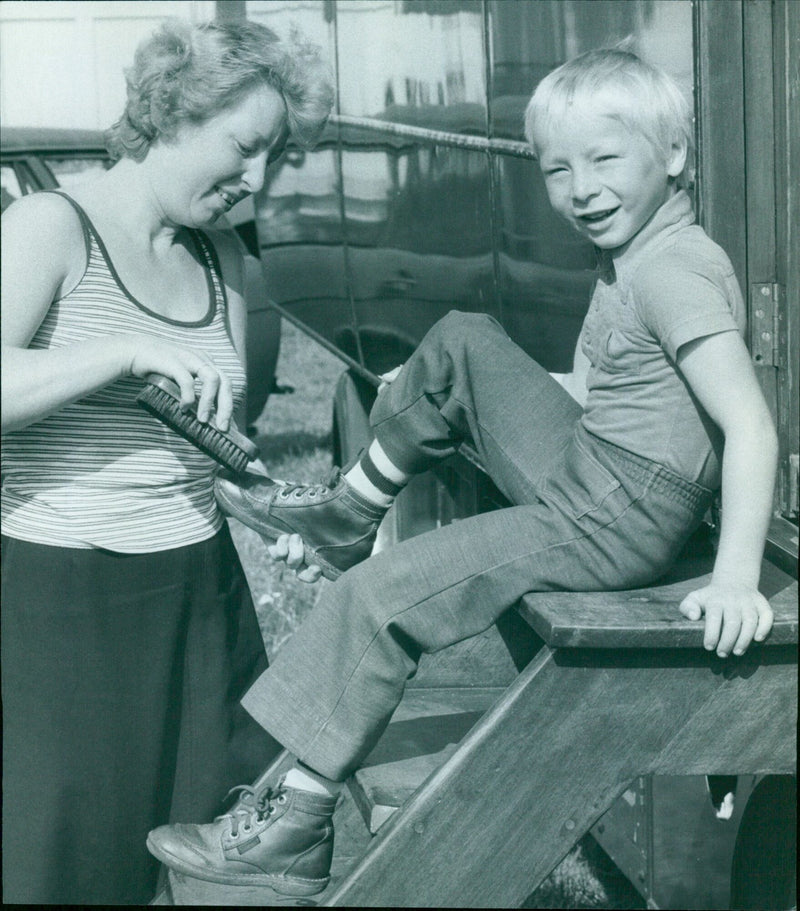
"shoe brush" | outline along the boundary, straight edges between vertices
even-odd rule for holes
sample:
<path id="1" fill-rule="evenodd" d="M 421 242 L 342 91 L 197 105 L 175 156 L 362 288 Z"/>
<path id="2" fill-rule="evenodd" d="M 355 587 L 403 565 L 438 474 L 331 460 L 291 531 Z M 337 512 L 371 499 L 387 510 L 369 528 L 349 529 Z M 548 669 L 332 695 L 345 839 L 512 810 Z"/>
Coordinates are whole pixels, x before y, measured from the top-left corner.
<path id="1" fill-rule="evenodd" d="M 181 407 L 181 395 L 179 386 L 168 378 L 158 374 L 149 374 L 146 379 L 146 386 L 137 397 L 138 404 L 200 450 L 226 468 L 236 474 L 243 472 L 249 463 L 259 457 L 258 447 L 249 439 L 233 428 L 223 431 L 213 425 L 213 419 L 207 423 L 198 420 L 195 406 L 185 411 Z"/>

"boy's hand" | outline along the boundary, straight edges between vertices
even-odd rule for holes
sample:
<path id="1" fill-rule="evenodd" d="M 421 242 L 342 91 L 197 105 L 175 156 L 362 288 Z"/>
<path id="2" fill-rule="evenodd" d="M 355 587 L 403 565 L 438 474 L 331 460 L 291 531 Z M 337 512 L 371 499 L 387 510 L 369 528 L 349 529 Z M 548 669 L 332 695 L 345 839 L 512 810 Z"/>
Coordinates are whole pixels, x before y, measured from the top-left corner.
<path id="1" fill-rule="evenodd" d="M 705 614 L 704 648 L 711 651 L 716 649 L 718 656 L 726 658 L 732 650 L 734 655 L 741 656 L 753 640 L 761 643 L 772 629 L 773 613 L 766 598 L 758 591 L 744 585 L 712 583 L 706 587 L 690 593 L 682 602 L 679 609 L 684 616 L 691 620 L 698 620 Z"/>
<path id="2" fill-rule="evenodd" d="M 313 564 L 306 567 L 305 560 L 303 539 L 297 534 L 284 534 L 279 537 L 275 544 L 268 545 L 268 551 L 273 560 L 284 561 L 289 568 L 293 570 L 299 580 L 308 583 L 315 583 L 322 577 L 322 569 L 318 566 Z"/>

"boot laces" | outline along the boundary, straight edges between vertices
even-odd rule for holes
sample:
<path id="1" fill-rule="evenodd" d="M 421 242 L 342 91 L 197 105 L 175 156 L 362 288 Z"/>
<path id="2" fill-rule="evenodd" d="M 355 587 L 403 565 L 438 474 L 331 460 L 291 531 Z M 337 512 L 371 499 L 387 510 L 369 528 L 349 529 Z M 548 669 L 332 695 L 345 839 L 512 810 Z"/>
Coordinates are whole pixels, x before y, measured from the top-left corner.
<path id="1" fill-rule="evenodd" d="M 252 828 L 253 823 L 261 823 L 268 816 L 275 812 L 275 803 L 286 803 L 286 793 L 280 782 L 276 787 L 267 786 L 257 790 L 247 785 L 236 786 L 227 793 L 226 799 L 235 794 L 239 795 L 238 800 L 230 812 L 218 818 L 227 818 L 231 820 L 231 836 L 235 838 L 239 833 L 239 828 L 246 832 Z"/>
<path id="2" fill-rule="evenodd" d="M 310 485 L 293 482 L 287 482 L 279 492 L 278 495 L 281 499 L 288 499 L 293 496 L 296 500 L 314 499 L 319 495 L 329 493 L 337 484 L 341 475 L 341 469 L 336 465 L 331 471 L 327 479 L 322 483 Z"/>

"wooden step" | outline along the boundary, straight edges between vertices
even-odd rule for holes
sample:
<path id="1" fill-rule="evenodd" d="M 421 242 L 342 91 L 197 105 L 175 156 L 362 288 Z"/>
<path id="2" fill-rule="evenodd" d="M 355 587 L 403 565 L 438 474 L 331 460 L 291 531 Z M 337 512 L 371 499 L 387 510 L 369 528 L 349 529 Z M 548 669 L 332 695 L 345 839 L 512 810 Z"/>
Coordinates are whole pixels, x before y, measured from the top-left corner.
<path id="1" fill-rule="evenodd" d="M 667 574 L 654 585 L 634 590 L 609 592 L 530 592 L 518 604 L 518 613 L 551 648 L 594 648 L 633 649 L 646 648 L 693 649 L 702 648 L 704 621 L 688 621 L 678 610 L 679 603 L 691 592 L 709 584 L 715 558 L 713 531 L 702 525 L 687 544 L 679 559 Z M 771 521 L 758 589 L 769 599 L 775 615 L 774 627 L 766 643 L 770 646 L 798 644 L 798 595 L 797 574 L 798 540 L 796 527 L 777 517 Z"/>
<path id="2" fill-rule="evenodd" d="M 677 611 L 677 601 L 698 585 L 698 576 L 669 582 L 668 597 L 654 589 L 604 596 L 586 616 L 593 594 L 563 594 L 558 610 L 544 610 L 552 595 L 525 598 L 542 637 L 562 636 L 566 644 L 546 644 L 443 761 L 379 830 L 365 854 L 326 902 L 333 906 L 408 906 L 411 893 L 415 904 L 431 907 L 514 907 L 530 894 L 639 776 L 760 774 L 790 772 L 796 769 L 797 650 L 786 641 L 796 640 L 796 582 L 767 570 L 764 587 L 778 618 L 775 635 L 740 658 L 723 659 L 702 649 L 702 623 L 688 625 Z M 651 606 L 632 624 L 626 602 Z M 653 622 L 652 604 L 672 606 Z M 671 639 L 668 632 L 676 626 L 687 632 Z M 609 627 L 628 645 L 609 639 Z"/>
<path id="3" fill-rule="evenodd" d="M 456 749 L 458 744 L 484 713 L 506 691 L 503 687 L 447 688 L 424 687 L 408 689 L 388 728 L 364 764 L 347 783 L 370 831 L 374 834 L 397 809 L 405 803 L 418 788 Z"/>
<path id="4" fill-rule="evenodd" d="M 432 655 L 425 655 L 403 702 L 396 712 L 386 736 L 377 746 L 371 757 L 378 766 L 387 752 L 395 756 L 390 768 L 395 776 L 390 782 L 369 769 L 359 775 L 360 781 L 348 781 L 349 788 L 334 816 L 335 840 L 330 885 L 324 892 L 307 899 L 287 899 L 265 888 L 233 887 L 204 882 L 169 871 L 166 885 L 152 904 L 183 905 L 260 906 L 323 904 L 344 878 L 356 859 L 363 855 L 373 833 L 454 749 L 456 744 L 486 709 L 516 677 L 520 660 L 517 654 L 525 643 L 525 624 L 518 620 L 518 625 L 501 631 L 494 627 L 477 636 Z M 254 787 L 275 780 L 289 768 L 293 758 L 284 752 L 255 782 Z M 477 689 L 468 685 L 476 678 L 489 685 Z M 422 765 L 413 770 L 415 752 Z M 508 644 L 509 637 L 517 640 L 511 650 Z"/>
<path id="5" fill-rule="evenodd" d="M 692 649 L 702 648 L 704 621 L 689 621 L 677 610 L 680 603 L 690 592 L 709 584 L 711 576 L 709 572 L 702 575 L 641 589 L 617 592 L 583 592 L 528 593 L 521 601 L 518 611 L 551 648 L 591 648 L 636 649 L 647 648 Z M 798 582 L 772 564 L 764 561 L 760 589 L 769 600 L 775 616 L 774 626 L 766 644 L 771 646 L 794 645 L 798 643 Z"/>

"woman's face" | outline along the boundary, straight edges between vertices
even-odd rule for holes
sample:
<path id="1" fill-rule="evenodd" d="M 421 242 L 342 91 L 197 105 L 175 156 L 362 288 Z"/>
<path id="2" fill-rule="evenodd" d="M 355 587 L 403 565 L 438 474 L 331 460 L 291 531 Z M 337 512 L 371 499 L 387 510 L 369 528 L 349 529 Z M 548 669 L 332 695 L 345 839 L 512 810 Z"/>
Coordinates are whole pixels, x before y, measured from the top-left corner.
<path id="1" fill-rule="evenodd" d="M 263 185 L 270 150 L 283 141 L 286 116 L 285 105 L 281 95 L 270 86 L 259 86 L 229 109 L 198 125 L 185 124 L 180 127 L 174 141 L 154 143 L 146 159 L 159 204 L 168 223 L 197 227 L 211 224 L 240 200 L 259 191 Z"/>

